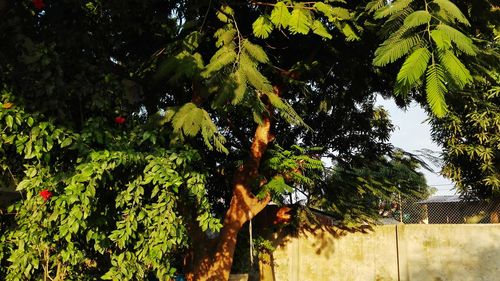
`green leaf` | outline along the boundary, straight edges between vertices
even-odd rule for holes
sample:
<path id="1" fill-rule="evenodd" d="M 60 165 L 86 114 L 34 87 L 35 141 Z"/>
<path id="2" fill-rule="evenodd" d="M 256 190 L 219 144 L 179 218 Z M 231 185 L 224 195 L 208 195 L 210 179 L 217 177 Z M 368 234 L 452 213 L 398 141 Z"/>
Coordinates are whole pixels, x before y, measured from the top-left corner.
<path id="1" fill-rule="evenodd" d="M 332 35 L 328 32 L 324 25 L 319 21 L 318 20 L 314 20 L 312 27 L 313 33 L 318 35 L 324 38 L 332 39 Z"/>
<path id="2" fill-rule="evenodd" d="M 23 180 L 17 185 L 16 190 L 19 191 L 26 189 L 31 183 L 31 181 L 27 179 L 26 179 L 24 180 Z"/>
<path id="3" fill-rule="evenodd" d="M 288 26 L 291 15 L 285 3 L 281 1 L 276 3 L 271 13 L 270 19 L 273 24 L 277 27 L 279 28 Z"/>
<path id="4" fill-rule="evenodd" d="M 273 91 L 272 87 L 270 83 L 265 76 L 262 75 L 258 70 L 256 66 L 252 61 L 246 54 L 242 54 L 240 58 L 240 68 L 242 72 L 245 76 L 250 85 L 259 91 L 265 93 Z"/>
<path id="5" fill-rule="evenodd" d="M 313 6 L 314 8 L 326 16 L 330 22 L 333 22 L 337 20 L 347 20 L 351 19 L 350 11 L 347 9 L 339 7 L 332 7 L 331 5 L 323 3 L 324 2 L 316 2 Z"/>
<path id="6" fill-rule="evenodd" d="M 391 15 L 401 11 L 409 6 L 412 1 L 413 0 L 397 0 L 391 2 L 382 8 L 381 8 L 377 10 L 376 11 L 374 15 L 375 19 L 380 19 Z"/>
<path id="7" fill-rule="evenodd" d="M 182 41 L 182 43 L 185 49 L 188 51 L 192 52 L 198 48 L 200 42 L 202 37 L 200 32 L 196 31 L 194 31 L 187 35 Z"/>
<path id="8" fill-rule="evenodd" d="M 7 115 L 5 118 L 7 127 L 12 128 L 14 120 L 12 116 L 11 115 Z"/>
<path id="9" fill-rule="evenodd" d="M 235 105 L 241 102 L 243 99 L 245 95 L 247 88 L 247 83 L 246 78 L 242 71 L 239 69 L 235 72 L 234 77 L 237 86 L 236 87 L 234 91 L 234 97 L 231 104 Z"/>
<path id="10" fill-rule="evenodd" d="M 194 136 L 200 131 L 203 118 L 203 111 L 199 108 L 193 103 L 187 103 L 182 106 L 174 116 L 172 120 L 172 124 L 175 131 L 179 132 L 181 131 L 187 136 Z"/>
<path id="11" fill-rule="evenodd" d="M 309 31 L 312 23 L 312 18 L 311 14 L 308 10 L 304 9 L 302 5 L 297 4 L 294 8 L 291 15 L 289 23 L 289 29 L 292 34 L 297 34 L 297 33 L 306 35 Z"/>
<path id="12" fill-rule="evenodd" d="M 432 17 L 430 13 L 424 10 L 420 10 L 414 12 L 405 18 L 404 23 L 404 24 L 407 28 L 411 28 L 419 26 L 425 24 L 429 23 Z"/>
<path id="13" fill-rule="evenodd" d="M 61 148 L 67 147 L 67 146 L 71 145 L 72 141 L 73 142 L 72 138 L 68 137 L 64 139 L 60 145 Z"/>
<path id="14" fill-rule="evenodd" d="M 261 46 L 251 43 L 248 39 L 244 39 L 242 44 L 245 52 L 257 61 L 261 63 L 266 63 L 270 60 L 269 59 L 267 55 Z"/>
<path id="15" fill-rule="evenodd" d="M 435 29 L 443 31 L 443 35 L 447 36 L 456 46 L 458 49 L 465 53 L 469 55 L 474 56 L 477 54 L 476 49 L 471 39 L 456 29 L 448 25 L 443 24 L 439 24 Z"/>
<path id="16" fill-rule="evenodd" d="M 323 14 L 327 17 L 329 21 L 333 21 L 335 20 L 333 14 L 333 7 L 323 2 L 316 2 L 313 6 L 315 9 Z"/>
<path id="17" fill-rule="evenodd" d="M 220 48 L 221 47 L 225 45 L 229 45 L 233 40 L 237 34 L 237 30 L 233 28 L 220 28 L 214 35 L 217 39 L 216 43 L 216 47 Z"/>
<path id="18" fill-rule="evenodd" d="M 439 53 L 439 59 L 441 64 L 446 72 L 448 72 L 453 79 L 456 85 L 458 85 L 461 89 L 465 87 L 465 85 L 472 83 L 473 79 L 469 71 L 457 57 L 451 51 L 447 50 Z"/>
<path id="19" fill-rule="evenodd" d="M 360 39 L 360 38 L 352 27 L 351 24 L 346 22 L 347 23 L 344 23 L 342 28 L 342 32 L 346 37 L 346 41 L 355 41 Z"/>
<path id="20" fill-rule="evenodd" d="M 435 29 L 431 31 L 430 35 L 432 39 L 435 43 L 439 50 L 446 50 L 451 48 L 451 40 L 447 34 L 443 31 L 438 29 Z"/>
<path id="21" fill-rule="evenodd" d="M 281 117 L 287 122 L 293 125 L 296 125 L 304 127 L 308 129 L 310 129 L 310 128 L 297 113 L 293 108 L 291 105 L 286 102 L 273 92 L 265 92 L 266 96 L 268 97 L 269 101 L 275 108 L 279 110 Z"/>
<path id="22" fill-rule="evenodd" d="M 226 5 L 223 5 L 217 12 L 217 16 L 219 20 L 225 23 L 232 21 L 230 17 L 234 16 L 234 12 L 232 8 Z"/>
<path id="23" fill-rule="evenodd" d="M 209 64 L 207 64 L 205 69 L 202 73 L 202 76 L 207 78 L 208 77 L 213 73 L 218 71 L 224 67 L 225 66 L 235 61 L 237 57 L 237 54 L 233 48 L 226 46 L 224 46 L 218 50 L 212 57 Z"/>
<path id="24" fill-rule="evenodd" d="M 272 23 L 269 20 L 268 16 L 266 15 L 261 15 L 252 25 L 253 33 L 256 37 L 263 38 L 263 39 L 268 38 L 273 29 Z"/>
<path id="25" fill-rule="evenodd" d="M 339 7 L 334 7 L 332 10 L 332 12 L 335 18 L 341 20 L 351 20 L 352 18 L 350 11 L 347 9 Z"/>
<path id="26" fill-rule="evenodd" d="M 434 0 L 433 3 L 437 4 L 450 18 L 462 23 L 470 27 L 470 23 L 457 6 L 452 2 L 448 0 Z"/>
<path id="27" fill-rule="evenodd" d="M 445 95 L 447 91 L 445 84 L 445 80 L 444 73 L 442 67 L 438 64 L 433 63 L 428 67 L 426 75 L 426 91 L 427 101 L 432 111 L 438 118 L 442 117 L 446 114 L 447 110 L 445 99 Z"/>
<path id="28" fill-rule="evenodd" d="M 385 0 L 375 0 L 373 1 L 372 1 L 367 4 L 366 5 L 365 10 L 369 12 L 370 13 L 374 12 L 384 7 L 385 3 Z"/>
<path id="29" fill-rule="evenodd" d="M 400 70 L 397 76 L 396 94 L 405 94 L 419 81 L 420 77 L 424 74 L 431 56 L 430 52 L 427 48 L 423 47 L 416 50 L 409 56 L 408 56 Z"/>
<path id="30" fill-rule="evenodd" d="M 386 40 L 375 52 L 375 57 L 373 63 L 376 66 L 384 66 L 395 61 L 400 58 L 406 55 L 410 52 L 416 47 L 420 45 L 422 41 L 418 35 L 413 35 L 413 36 L 401 39 L 395 42 L 391 42 Z"/>
<path id="31" fill-rule="evenodd" d="M 28 117 L 27 122 L 28 126 L 31 127 L 32 127 L 34 123 L 34 119 L 32 117 Z"/>

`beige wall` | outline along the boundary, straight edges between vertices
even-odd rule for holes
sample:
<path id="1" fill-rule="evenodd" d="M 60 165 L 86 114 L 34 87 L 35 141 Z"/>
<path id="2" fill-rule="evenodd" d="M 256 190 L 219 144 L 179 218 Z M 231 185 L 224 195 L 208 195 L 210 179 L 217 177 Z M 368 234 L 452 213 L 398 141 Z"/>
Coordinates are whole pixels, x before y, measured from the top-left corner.
<path id="1" fill-rule="evenodd" d="M 500 280 L 500 225 L 475 225 L 402 225 L 380 226 L 366 233 L 354 232 L 330 228 L 317 229 L 313 232 L 304 230 L 297 238 L 276 239 L 276 243 L 281 243 L 273 254 L 273 260 L 270 264 L 273 274 L 266 276 L 265 281 L 310 281 L 327 280 L 344 281 L 398 280 L 398 255 L 400 281 L 435 280 Z"/>

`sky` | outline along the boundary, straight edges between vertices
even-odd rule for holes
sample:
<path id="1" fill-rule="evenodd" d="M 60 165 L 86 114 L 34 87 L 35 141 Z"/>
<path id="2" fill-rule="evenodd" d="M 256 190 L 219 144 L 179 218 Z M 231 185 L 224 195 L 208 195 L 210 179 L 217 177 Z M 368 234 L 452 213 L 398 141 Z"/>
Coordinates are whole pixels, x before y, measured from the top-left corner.
<path id="1" fill-rule="evenodd" d="M 392 122 L 396 127 L 394 132 L 392 133 L 390 141 L 393 145 L 411 153 L 417 153 L 417 150 L 428 149 L 438 152 L 442 152 L 442 148 L 432 141 L 430 134 L 430 125 L 426 122 L 427 116 L 424 110 L 418 104 L 413 104 L 405 111 L 397 107 L 393 100 L 386 100 L 381 97 L 377 98 L 377 105 L 383 106 L 390 114 Z M 422 169 L 421 172 L 424 173 L 428 185 L 436 188 L 438 191 L 433 195 L 452 195 L 456 193 L 452 190 L 454 185 L 451 181 L 435 173 Z M 441 168 L 428 163 L 437 173 Z"/>

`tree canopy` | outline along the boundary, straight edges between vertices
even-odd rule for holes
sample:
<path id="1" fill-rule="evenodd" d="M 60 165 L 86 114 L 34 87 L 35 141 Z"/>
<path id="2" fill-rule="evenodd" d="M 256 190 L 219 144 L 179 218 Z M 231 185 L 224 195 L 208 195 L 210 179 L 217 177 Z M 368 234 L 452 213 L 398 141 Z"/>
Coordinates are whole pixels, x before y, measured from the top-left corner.
<path id="1" fill-rule="evenodd" d="M 238 234 L 242 227 L 271 202 L 284 203 L 287 194 L 298 190 L 313 199 L 309 203 L 337 213 L 341 219 L 368 220 L 374 200 L 400 191 L 409 193 L 422 190 L 421 175 L 416 174 L 412 185 L 380 180 L 388 177 L 386 169 L 415 172 L 415 163 L 396 155 L 388 141 L 392 127 L 386 111 L 374 105 L 376 95 L 393 96 L 401 106 L 415 99 L 428 109 L 439 131 L 448 132 L 444 123 L 464 108 L 461 92 L 489 86 L 499 81 L 477 83 L 497 53 L 490 21 L 473 12 L 495 9 L 488 1 L 479 1 L 485 6 L 468 10 L 466 1 L 433 0 L 361 1 L 193 1 L 155 0 L 104 1 L 48 0 L 20 1 L 0 0 L 0 109 L 0 174 L 3 184 L 19 191 L 23 198 L 8 208 L 11 220 L 2 223 L 0 233 L 0 276 L 6 280 L 37 280 L 42 278 L 131 280 L 155 276 L 163 281 L 181 269 L 190 280 L 227 280 Z M 334 172 L 325 171 L 321 159 L 328 159 L 334 166 Z M 488 108 L 498 111 L 497 95 Z M 498 154 L 494 137 L 487 145 Z M 498 175 L 498 166 L 493 166 L 491 173 Z M 361 199 L 356 204 L 343 199 Z"/>

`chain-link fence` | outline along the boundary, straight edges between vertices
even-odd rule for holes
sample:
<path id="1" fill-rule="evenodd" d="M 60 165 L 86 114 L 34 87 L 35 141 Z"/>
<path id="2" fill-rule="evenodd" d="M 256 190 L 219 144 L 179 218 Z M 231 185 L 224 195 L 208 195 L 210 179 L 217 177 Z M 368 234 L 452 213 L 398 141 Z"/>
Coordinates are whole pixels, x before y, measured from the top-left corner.
<path id="1" fill-rule="evenodd" d="M 395 223 L 416 224 L 464 224 L 487 223 L 500 223 L 500 200 L 492 200 L 464 199 L 457 195 L 445 196 L 433 196 L 425 199 L 408 196 L 403 196 L 397 195 L 389 202 L 382 202 L 380 208 L 381 222 L 385 224 Z"/>

